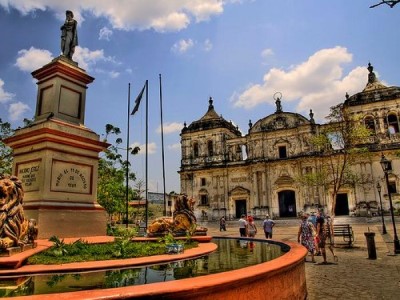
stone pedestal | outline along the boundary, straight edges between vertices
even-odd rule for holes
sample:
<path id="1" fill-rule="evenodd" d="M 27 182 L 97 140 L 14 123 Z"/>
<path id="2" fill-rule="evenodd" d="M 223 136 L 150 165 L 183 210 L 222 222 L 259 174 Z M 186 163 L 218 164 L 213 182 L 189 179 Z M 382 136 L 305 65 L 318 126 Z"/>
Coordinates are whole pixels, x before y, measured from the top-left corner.
<path id="1" fill-rule="evenodd" d="M 24 211 L 28 219 L 33 218 L 37 220 L 38 230 L 38 238 L 48 238 L 54 235 L 61 237 L 78 237 L 102 235 L 106 235 L 106 214 L 104 210 L 97 202 L 97 185 L 99 153 L 110 145 L 100 141 L 97 134 L 83 125 L 87 84 L 95 80 L 74 63 L 63 58 L 57 58 L 47 65 L 31 73 L 38 81 L 38 93 L 35 120 L 31 126 L 16 131 L 15 135 L 4 141 L 14 150 L 13 173 L 22 181 L 25 194 L 24 199 Z"/>

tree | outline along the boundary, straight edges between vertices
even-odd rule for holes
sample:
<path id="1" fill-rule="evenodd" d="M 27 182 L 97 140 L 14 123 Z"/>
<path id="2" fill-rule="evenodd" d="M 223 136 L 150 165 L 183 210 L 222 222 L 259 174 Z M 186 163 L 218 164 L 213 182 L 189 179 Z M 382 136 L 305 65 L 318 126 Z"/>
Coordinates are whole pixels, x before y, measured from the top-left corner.
<path id="1" fill-rule="evenodd" d="M 1 118 L 0 119 L 0 174 L 11 174 L 12 172 L 13 156 L 13 152 L 11 148 L 4 144 L 3 140 L 9 137 L 13 136 L 13 135 L 15 131 L 11 126 L 12 125 L 8 122 L 3 122 Z M 25 118 L 23 121 L 24 127 L 29 126 L 33 121 Z"/>
<path id="2" fill-rule="evenodd" d="M 327 117 L 328 123 L 321 127 L 320 132 L 315 135 L 311 141 L 312 145 L 318 150 L 321 164 L 320 173 L 308 178 L 310 184 L 322 184 L 327 187 L 330 192 L 331 202 L 331 216 L 334 217 L 336 206 L 336 198 L 338 193 L 343 186 L 358 182 L 358 175 L 353 171 L 352 166 L 361 159 L 368 159 L 369 149 L 363 145 L 365 139 L 371 135 L 371 131 L 365 127 L 361 121 L 353 117 L 346 114 L 342 104 L 330 108 L 330 113 Z"/>
<path id="3" fill-rule="evenodd" d="M 1 118 L 0 119 L 0 174 L 11 174 L 12 164 L 13 158 L 12 153 L 12 149 L 4 144 L 3 140 L 13 135 L 14 131 L 11 127 L 11 124 L 8 122 L 3 122 Z"/>
<path id="4" fill-rule="evenodd" d="M 110 219 L 113 214 L 126 212 L 126 173 L 127 169 L 130 165 L 118 151 L 122 149 L 117 147 L 124 141 L 120 138 L 115 138 L 115 145 L 112 145 L 107 149 L 99 160 L 98 177 L 98 188 L 97 192 L 98 196 L 98 203 L 105 209 L 108 214 Z M 105 133 L 104 142 L 108 141 L 109 137 L 119 135 L 121 132 L 119 128 L 107 123 L 105 127 Z M 128 186 L 128 199 L 131 199 L 135 197 L 135 193 L 133 189 Z M 135 181 L 136 179 L 135 173 L 129 171 L 128 176 L 128 180 Z M 140 149 L 136 146 L 131 152 L 131 154 L 136 154 Z"/>

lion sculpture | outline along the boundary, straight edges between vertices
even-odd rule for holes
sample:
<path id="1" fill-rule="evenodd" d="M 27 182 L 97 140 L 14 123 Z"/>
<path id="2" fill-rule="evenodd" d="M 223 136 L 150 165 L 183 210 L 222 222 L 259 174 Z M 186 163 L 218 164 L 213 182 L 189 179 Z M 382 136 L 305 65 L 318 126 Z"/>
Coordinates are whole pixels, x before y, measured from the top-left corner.
<path id="1" fill-rule="evenodd" d="M 37 231 L 34 227 L 33 221 L 29 221 L 25 218 L 23 208 L 22 206 L 24 193 L 22 187 L 22 183 L 16 176 L 12 176 L 0 174 L 0 251 L 11 247 L 22 246 L 31 242 L 37 235 Z"/>
<path id="2" fill-rule="evenodd" d="M 172 217 L 164 217 L 158 218 L 151 223 L 148 228 L 147 232 L 149 236 L 159 236 L 164 235 L 170 232 L 175 235 L 184 234 L 188 232 L 195 235 L 205 235 L 207 230 L 206 228 L 201 227 L 197 226 L 196 222 L 196 218 L 193 212 L 193 205 L 191 205 L 190 201 L 186 195 L 180 195 L 175 201 L 175 209 Z"/>

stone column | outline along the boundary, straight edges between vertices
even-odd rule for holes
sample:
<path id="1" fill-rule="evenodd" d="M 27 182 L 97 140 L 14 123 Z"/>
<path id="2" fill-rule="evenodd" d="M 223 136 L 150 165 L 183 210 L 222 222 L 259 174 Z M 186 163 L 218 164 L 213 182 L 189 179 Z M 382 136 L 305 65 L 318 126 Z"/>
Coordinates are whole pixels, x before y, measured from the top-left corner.
<path id="1" fill-rule="evenodd" d="M 253 206 L 260 206 L 259 202 L 258 187 L 258 183 L 257 172 L 254 172 L 253 175 L 253 194 L 252 192 L 253 200 Z"/>
<path id="2" fill-rule="evenodd" d="M 261 206 L 267 206 L 267 199 L 266 182 L 266 173 L 264 170 L 262 173 L 262 201 Z"/>

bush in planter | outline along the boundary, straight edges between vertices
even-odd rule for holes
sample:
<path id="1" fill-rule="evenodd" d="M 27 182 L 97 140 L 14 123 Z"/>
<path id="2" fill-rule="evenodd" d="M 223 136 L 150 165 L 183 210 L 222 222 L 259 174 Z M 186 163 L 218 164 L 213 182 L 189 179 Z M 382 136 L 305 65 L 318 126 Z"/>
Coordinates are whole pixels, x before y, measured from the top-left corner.
<path id="1" fill-rule="evenodd" d="M 184 247 L 182 242 L 174 240 L 176 239 L 170 231 L 168 234 L 163 237 L 160 238 L 159 241 L 160 242 L 165 244 L 167 254 L 176 254 L 181 253 L 184 251 Z"/>

